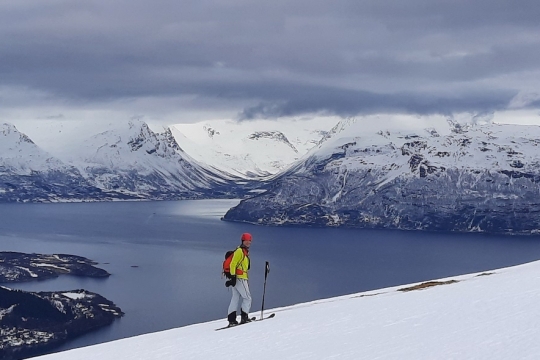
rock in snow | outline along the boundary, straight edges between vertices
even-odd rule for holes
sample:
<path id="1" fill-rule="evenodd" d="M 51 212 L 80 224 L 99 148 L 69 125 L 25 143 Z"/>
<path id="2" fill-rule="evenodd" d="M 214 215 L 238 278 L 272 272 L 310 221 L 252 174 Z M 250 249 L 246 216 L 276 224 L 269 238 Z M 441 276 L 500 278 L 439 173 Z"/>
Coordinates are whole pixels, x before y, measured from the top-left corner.
<path id="1" fill-rule="evenodd" d="M 346 124 L 338 124 L 329 137 L 293 166 L 271 182 L 269 191 L 243 201 L 225 215 L 225 219 L 259 224 L 278 225 L 344 226 L 367 228 L 388 228 L 412 230 L 432 230 L 526 234 L 538 234 L 540 226 L 540 127 L 534 126 L 485 124 L 464 126 L 452 121 L 446 135 L 432 128 L 419 132 L 406 132 L 383 130 L 367 133 L 360 124 L 350 121 Z"/>

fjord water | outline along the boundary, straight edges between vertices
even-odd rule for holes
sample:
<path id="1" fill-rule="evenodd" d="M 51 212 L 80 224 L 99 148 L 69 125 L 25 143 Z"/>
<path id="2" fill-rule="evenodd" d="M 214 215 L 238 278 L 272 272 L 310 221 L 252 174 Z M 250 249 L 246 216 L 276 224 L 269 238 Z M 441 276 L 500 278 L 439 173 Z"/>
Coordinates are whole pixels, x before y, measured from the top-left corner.
<path id="1" fill-rule="evenodd" d="M 100 294 L 115 302 L 127 314 L 112 325 L 74 340 L 56 350 L 62 350 L 212 320 L 225 318 L 230 296 L 220 275 L 224 252 L 238 245 L 241 232 L 251 232 L 254 238 L 251 255 L 250 285 L 253 297 L 253 311 L 260 311 L 264 273 L 264 262 L 269 260 L 271 271 L 268 279 L 265 307 L 269 308 L 391 286 L 495 269 L 540 259 L 540 237 L 530 237 L 375 230 L 267 227 L 221 221 L 220 217 L 239 200 L 206 200 L 200 201 L 133 202 L 52 204 L 0 204 L 0 250 L 42 253 L 63 253 L 83 256 L 94 260 L 113 275 L 106 279 L 92 279 L 61 275 L 58 279 L 9 285 L 11 287 L 31 291 L 59 291 L 83 288 Z"/>

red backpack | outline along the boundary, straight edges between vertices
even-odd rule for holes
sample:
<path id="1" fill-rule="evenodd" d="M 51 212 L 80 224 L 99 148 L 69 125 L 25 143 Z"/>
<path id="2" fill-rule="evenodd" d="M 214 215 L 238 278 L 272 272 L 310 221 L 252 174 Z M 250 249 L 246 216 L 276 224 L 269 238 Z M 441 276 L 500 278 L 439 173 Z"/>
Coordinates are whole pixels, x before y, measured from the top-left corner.
<path id="1" fill-rule="evenodd" d="M 236 249 L 232 251 L 227 251 L 225 254 L 225 259 L 223 263 L 223 275 L 225 275 L 225 277 L 229 279 L 233 277 L 230 273 L 230 264 L 232 260 L 234 253 Z M 247 250 L 243 248 L 242 250 L 243 250 L 244 257 L 247 256 Z"/>

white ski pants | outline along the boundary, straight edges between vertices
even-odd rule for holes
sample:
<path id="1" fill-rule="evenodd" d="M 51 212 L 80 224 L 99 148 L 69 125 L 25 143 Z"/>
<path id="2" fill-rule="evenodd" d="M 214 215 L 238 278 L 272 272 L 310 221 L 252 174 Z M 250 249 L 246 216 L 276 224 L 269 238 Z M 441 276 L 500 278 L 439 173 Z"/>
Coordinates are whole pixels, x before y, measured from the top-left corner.
<path id="1" fill-rule="evenodd" d="M 232 291 L 232 298 L 229 306 L 228 313 L 236 312 L 240 304 L 241 299 L 241 310 L 249 314 L 251 306 L 252 300 L 251 294 L 249 289 L 248 280 L 244 279 L 237 279 L 236 285 L 233 287 L 231 287 Z"/>

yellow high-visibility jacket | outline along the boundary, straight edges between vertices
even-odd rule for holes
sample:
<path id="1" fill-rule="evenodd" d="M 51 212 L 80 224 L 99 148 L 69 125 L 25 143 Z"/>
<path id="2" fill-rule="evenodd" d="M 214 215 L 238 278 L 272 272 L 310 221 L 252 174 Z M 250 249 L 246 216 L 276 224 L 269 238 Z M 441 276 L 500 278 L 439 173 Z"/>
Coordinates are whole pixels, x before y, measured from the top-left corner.
<path id="1" fill-rule="evenodd" d="M 234 252 L 230 265 L 230 275 L 236 275 L 237 278 L 242 279 L 248 279 L 248 271 L 250 267 L 250 261 L 247 249 L 241 248 L 243 247 L 238 247 Z"/>

